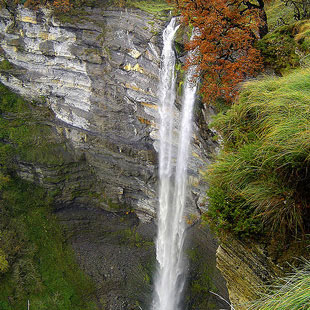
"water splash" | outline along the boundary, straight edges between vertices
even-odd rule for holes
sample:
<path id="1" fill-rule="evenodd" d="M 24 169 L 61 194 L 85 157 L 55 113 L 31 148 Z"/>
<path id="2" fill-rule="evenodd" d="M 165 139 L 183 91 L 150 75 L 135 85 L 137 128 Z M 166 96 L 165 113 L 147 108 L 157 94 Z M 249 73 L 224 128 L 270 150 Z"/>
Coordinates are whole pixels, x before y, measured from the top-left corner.
<path id="1" fill-rule="evenodd" d="M 173 131 L 175 126 L 174 107 L 176 93 L 175 86 L 175 54 L 173 50 L 173 42 L 175 34 L 178 28 L 175 17 L 173 18 L 163 33 L 163 40 L 164 44 L 162 54 L 162 61 L 160 78 L 159 93 L 160 106 L 159 111 L 161 120 L 160 131 L 159 172 L 160 181 L 159 196 L 158 225 L 158 233 L 156 247 L 157 252 L 158 270 L 155 282 L 155 290 L 153 304 L 153 310 L 178 310 L 185 281 L 183 246 L 185 234 L 184 211 L 186 200 L 187 178 L 187 169 L 189 154 L 190 143 L 192 132 L 192 118 L 196 89 L 196 84 L 191 82 L 196 68 L 191 68 L 187 75 L 184 90 L 182 113 L 182 119 L 179 130 L 179 137 L 177 147 L 178 148 L 175 166 L 174 142 L 175 144 Z"/>

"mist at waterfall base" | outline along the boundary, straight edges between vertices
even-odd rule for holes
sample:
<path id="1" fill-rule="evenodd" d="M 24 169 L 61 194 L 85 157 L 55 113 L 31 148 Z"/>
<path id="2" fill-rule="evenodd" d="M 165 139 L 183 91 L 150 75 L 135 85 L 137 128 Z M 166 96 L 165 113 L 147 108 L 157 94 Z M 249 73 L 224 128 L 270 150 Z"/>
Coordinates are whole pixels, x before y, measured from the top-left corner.
<path id="1" fill-rule="evenodd" d="M 175 310 L 180 309 L 181 300 L 185 284 L 186 272 L 186 260 L 183 254 L 183 249 L 185 237 L 185 230 L 184 211 L 186 202 L 187 190 L 187 169 L 192 131 L 192 120 L 193 108 L 195 100 L 196 84 L 191 82 L 193 79 L 195 68 L 190 68 L 187 74 L 184 89 L 182 104 L 182 112 L 180 128 L 176 128 L 175 110 L 176 88 L 175 65 L 176 59 L 173 44 L 175 34 L 179 26 L 177 25 L 176 18 L 173 18 L 163 33 L 163 46 L 159 88 L 159 97 L 160 105 L 159 109 L 160 119 L 160 140 L 159 163 L 159 178 L 160 182 L 159 189 L 158 230 L 156 244 L 156 256 L 158 264 L 158 269 L 155 278 L 155 284 L 152 310 Z"/>

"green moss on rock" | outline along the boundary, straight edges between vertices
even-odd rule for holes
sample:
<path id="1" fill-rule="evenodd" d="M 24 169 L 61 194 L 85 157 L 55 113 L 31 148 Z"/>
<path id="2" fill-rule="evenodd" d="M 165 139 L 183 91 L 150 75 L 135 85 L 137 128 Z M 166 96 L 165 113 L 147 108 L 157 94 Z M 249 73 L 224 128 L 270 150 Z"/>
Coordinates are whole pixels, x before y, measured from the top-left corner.
<path id="1" fill-rule="evenodd" d="M 14 177 L 11 177 L 10 181 L 5 184 L 0 193 L 1 197 L 0 228 L 0 251 L 8 262 L 8 267 L 1 270 L 0 279 L 0 309 L 5 310 L 21 310 L 25 308 L 28 299 L 34 309 L 57 309 L 61 310 L 74 309 L 96 309 L 96 305 L 90 301 L 93 296 L 94 288 L 89 279 L 80 271 L 75 262 L 74 254 L 65 243 L 62 231 L 54 215 L 50 213 L 52 200 L 43 189 Z"/>
<path id="2" fill-rule="evenodd" d="M 307 58 L 310 53 L 310 23 L 307 21 L 300 21 L 287 25 L 276 28 L 274 31 L 269 33 L 257 43 L 258 48 L 260 49 L 266 66 L 272 68 L 276 73 L 281 75 L 286 73 L 290 70 L 305 64 L 309 61 Z"/>
<path id="3" fill-rule="evenodd" d="M 258 47 L 261 51 L 262 55 L 264 59 L 265 65 L 274 69 L 277 74 L 281 74 L 287 71 L 292 68 L 295 68 L 299 66 L 299 56 L 294 52 L 297 46 L 294 39 L 293 28 L 292 26 L 283 26 L 272 32 L 266 35 L 263 39 L 258 42 Z"/>
<path id="4" fill-rule="evenodd" d="M 16 156 L 24 161 L 49 165 L 54 164 L 63 164 L 65 156 L 60 156 L 66 152 L 64 143 L 58 142 L 52 129 L 46 121 L 53 119 L 53 114 L 48 108 L 28 102 L 21 97 L 13 93 L 4 85 L 0 84 L 0 165 L 9 169 L 13 168 L 16 162 Z"/>

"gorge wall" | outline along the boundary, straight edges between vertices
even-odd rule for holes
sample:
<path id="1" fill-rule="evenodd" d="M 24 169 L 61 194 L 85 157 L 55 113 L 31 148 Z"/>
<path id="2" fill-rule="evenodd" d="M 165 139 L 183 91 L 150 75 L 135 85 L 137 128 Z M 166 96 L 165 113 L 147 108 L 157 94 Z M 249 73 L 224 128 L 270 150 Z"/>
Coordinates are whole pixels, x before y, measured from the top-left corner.
<path id="1" fill-rule="evenodd" d="M 151 276 L 154 269 L 154 244 L 157 197 L 158 104 L 157 91 L 161 46 L 161 35 L 167 17 L 152 15 L 137 9 L 115 9 L 85 8 L 83 15 L 73 18 L 68 22 L 59 22 L 48 9 L 34 11 L 19 7 L 15 13 L 16 23 L 5 9 L 0 12 L 1 61 L 10 65 L 0 69 L 0 81 L 14 91 L 35 102 L 36 106 L 49 111 L 49 117 L 43 121 L 50 129 L 48 138 L 61 148 L 50 147 L 47 151 L 60 159 L 46 162 L 17 158 L 18 174 L 24 179 L 35 182 L 55 193 L 55 213 L 63 224 L 80 266 L 97 283 L 97 305 L 105 309 L 146 309 L 151 295 Z M 189 284 L 196 283 L 195 289 L 190 289 L 187 297 L 190 308 L 202 304 L 205 310 L 212 306 L 219 308 L 222 304 L 208 293 L 209 289 L 215 290 L 227 298 L 224 282 L 215 266 L 215 254 L 216 244 L 206 229 L 194 224 L 189 243 L 189 255 L 192 262 Z M 188 220 L 194 223 L 198 220 L 204 205 L 205 184 L 201 174 L 212 152 L 217 146 L 205 124 L 212 110 L 199 110 L 194 133 L 194 142 L 189 171 L 192 190 L 187 208 Z M 179 109 L 175 107 L 176 118 L 179 119 Z M 197 255 L 202 251 L 206 256 Z"/>
<path id="2" fill-rule="evenodd" d="M 0 24 L 2 57 L 14 65 L 10 70 L 2 71 L 0 76 L 1 82 L 25 97 L 41 101 L 55 113 L 55 129 L 70 143 L 76 154 L 86 156 L 86 162 L 94 168 L 96 178 L 102 183 L 104 195 L 118 204 L 130 205 L 142 221 L 149 221 L 155 216 L 156 199 L 157 153 L 158 143 L 157 90 L 160 59 L 161 37 L 164 21 L 139 10 L 115 10 L 85 9 L 86 15 L 77 22 L 62 24 L 47 10 L 34 11 L 18 8 L 16 26 L 12 27 L 12 21 L 9 14 L 3 10 Z M 208 156 L 203 147 L 204 141 L 196 128 L 194 149 L 190 169 L 194 186 L 193 201 L 199 200 L 203 181 L 198 172 L 204 167 Z M 197 213 L 195 207 L 199 204 L 195 201 L 190 213 Z M 103 209 L 107 208 L 107 204 L 102 204 Z"/>
<path id="3" fill-rule="evenodd" d="M 53 160 L 33 160 L 17 157 L 18 173 L 22 178 L 39 184 L 56 194 L 54 210 L 60 222 L 64 225 L 67 237 L 75 252 L 79 265 L 95 281 L 97 303 L 101 309 L 121 310 L 130 309 L 146 309 L 149 305 L 152 292 L 152 275 L 155 263 L 155 253 L 154 244 L 157 200 L 158 108 L 157 90 L 162 42 L 161 35 L 167 21 L 168 11 L 156 16 L 137 9 L 102 8 L 85 8 L 81 16 L 72 16 L 70 21 L 60 21 L 47 8 L 34 11 L 20 7 L 16 11 L 16 23 L 5 9 L 0 12 L 0 63 L 10 65 L 0 66 L 0 81 L 14 91 L 35 102 L 34 106 L 36 110 L 42 109 L 46 115 L 37 120 L 49 128 L 47 140 L 51 142 L 45 151 L 53 155 Z M 193 137 L 194 144 L 190 161 L 189 175 L 192 187 L 187 208 L 187 218 L 190 223 L 187 254 L 190 260 L 188 290 L 185 300 L 188 309 L 226 309 L 227 305 L 211 294 L 210 290 L 228 299 L 225 283 L 215 266 L 215 253 L 217 244 L 207 229 L 199 224 L 200 212 L 206 209 L 204 199 L 206 187 L 202 174 L 211 157 L 212 152 L 218 147 L 207 125 L 213 110 L 199 106 L 196 110 L 196 120 Z M 280 271 L 260 246 L 250 246 L 231 239 L 222 242 L 217 252 L 218 266 L 226 280 L 231 300 L 236 310 L 247 309 L 247 302 L 256 297 L 255 288 L 275 277 Z M 180 97 L 174 112 L 179 120 Z M 182 43 L 182 30 L 177 35 L 177 40 Z M 178 55 L 181 62 L 184 55 Z M 175 136 L 179 132 L 176 125 Z"/>

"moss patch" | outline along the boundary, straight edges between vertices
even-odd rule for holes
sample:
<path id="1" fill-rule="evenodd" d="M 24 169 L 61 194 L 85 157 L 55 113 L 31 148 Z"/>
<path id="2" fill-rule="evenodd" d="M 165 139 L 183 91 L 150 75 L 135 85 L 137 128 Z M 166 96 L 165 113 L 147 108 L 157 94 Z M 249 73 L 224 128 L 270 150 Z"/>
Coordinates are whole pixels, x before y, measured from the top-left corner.
<path id="1" fill-rule="evenodd" d="M 210 265 L 205 261 L 205 257 L 202 257 L 198 247 L 194 247 L 186 251 L 192 268 L 191 272 L 189 276 L 189 292 L 187 304 L 189 309 L 209 309 L 207 310 L 217 309 L 218 307 L 213 297 L 209 291 L 217 292 L 217 290 L 213 283 L 212 275 L 214 274 L 214 270 L 215 266 Z"/>
<path id="2" fill-rule="evenodd" d="M 2 60 L 0 63 L 0 71 L 3 71 L 1 70 L 5 71 L 13 69 L 13 66 L 8 60 L 4 59 L 6 60 Z"/>
<path id="3" fill-rule="evenodd" d="M 133 0 L 130 0 L 126 1 L 126 6 L 130 7 L 134 7 L 151 14 L 156 16 L 159 17 L 167 16 L 168 12 L 173 10 L 173 6 L 169 5 L 166 1 L 158 0 L 147 1 L 143 0 L 138 1 L 140 0 L 135 1 Z"/>
<path id="4" fill-rule="evenodd" d="M 282 74 L 293 68 L 299 67 L 299 57 L 296 53 L 297 44 L 294 39 L 294 34 L 293 32 L 294 26 L 283 26 L 272 32 L 266 35 L 263 39 L 258 42 L 258 47 L 261 51 L 264 61 L 265 65 L 274 69 L 277 74 Z"/>
<path id="5" fill-rule="evenodd" d="M 25 309 L 28 299 L 33 308 L 41 310 L 50 309 L 66 310 L 71 309 L 96 309 L 96 307 L 90 300 L 93 296 L 94 288 L 90 281 L 78 268 L 75 262 L 73 253 L 65 243 L 63 233 L 51 211 L 52 195 L 48 195 L 43 189 L 33 184 L 23 181 L 16 177 L 16 158 L 27 161 L 46 164 L 63 163 L 61 153 L 64 149 L 64 145 L 55 143 L 53 139 L 53 131 L 44 121 L 53 117 L 51 113 L 47 108 L 30 103 L 12 92 L 4 86 L 0 85 L 1 108 L 0 113 L 0 269 L 0 308 L 4 310 L 13 310 Z"/>
<path id="6" fill-rule="evenodd" d="M 299 66 L 309 64 L 308 55 L 310 55 L 310 25 L 309 20 L 305 20 L 296 22 L 292 21 L 290 23 L 279 26 L 276 27 L 257 43 L 257 46 L 261 51 L 266 66 L 274 69 L 275 73 L 280 75 L 286 73 L 290 70 Z"/>
<path id="7" fill-rule="evenodd" d="M 8 262 L 8 267 L 0 273 L 0 308 L 4 310 L 17 310 L 26 308 L 28 299 L 34 309 L 96 309 L 96 307 L 90 300 L 93 296 L 94 288 L 89 280 L 78 268 L 74 260 L 74 254 L 64 242 L 64 237 L 55 217 L 50 212 L 51 199 L 44 190 L 31 184 L 12 177 L 2 188 L 1 192 L 0 233 L 0 251 Z"/>
<path id="8" fill-rule="evenodd" d="M 3 169 L 13 169 L 15 165 L 15 161 L 16 157 L 28 162 L 34 162 L 44 164 L 62 164 L 64 159 L 59 155 L 65 152 L 65 145 L 60 143 L 55 143 L 54 134 L 52 130 L 47 124 L 47 120 L 52 119 L 54 114 L 46 107 L 36 105 L 25 100 L 21 97 L 13 93 L 4 85 L 0 84 L 0 164 Z"/>
<path id="9" fill-rule="evenodd" d="M 272 3 L 266 5 L 266 11 L 269 30 L 269 31 L 273 31 L 274 30 L 280 26 L 282 26 L 285 24 L 290 24 L 294 22 L 294 11 L 292 7 L 290 6 L 286 6 L 282 0 L 275 0 L 271 2 Z"/>

